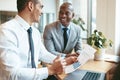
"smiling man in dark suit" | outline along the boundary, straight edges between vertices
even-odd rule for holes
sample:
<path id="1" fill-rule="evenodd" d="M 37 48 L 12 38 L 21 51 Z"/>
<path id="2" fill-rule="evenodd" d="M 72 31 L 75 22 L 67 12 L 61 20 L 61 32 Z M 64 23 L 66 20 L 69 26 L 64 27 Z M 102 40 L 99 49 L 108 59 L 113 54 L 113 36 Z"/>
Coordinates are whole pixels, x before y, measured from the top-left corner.
<path id="1" fill-rule="evenodd" d="M 72 4 L 68 2 L 63 3 L 60 7 L 59 14 L 59 20 L 47 25 L 46 25 L 44 33 L 44 42 L 45 46 L 49 52 L 54 53 L 52 54 L 57 55 L 62 54 L 62 56 L 66 56 L 77 55 L 81 53 L 82 47 L 81 32 L 81 30 L 79 26 L 71 22 L 71 21 L 74 16 L 74 12 Z M 75 52 L 72 55 L 71 53 L 73 50 L 73 48 Z M 68 34 L 65 34 L 64 30 L 66 27 L 66 33 Z"/>

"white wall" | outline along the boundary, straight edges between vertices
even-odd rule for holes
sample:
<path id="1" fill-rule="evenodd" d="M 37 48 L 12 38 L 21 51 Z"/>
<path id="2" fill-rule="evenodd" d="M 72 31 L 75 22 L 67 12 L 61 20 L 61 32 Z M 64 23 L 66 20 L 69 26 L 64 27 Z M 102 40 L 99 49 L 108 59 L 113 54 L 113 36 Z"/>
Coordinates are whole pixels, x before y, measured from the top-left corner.
<path id="1" fill-rule="evenodd" d="M 0 0 L 0 11 L 17 11 L 16 4 L 16 0 Z"/>
<path id="2" fill-rule="evenodd" d="M 46 13 L 56 13 L 56 0 L 42 0 L 44 5 L 43 12 Z"/>
<path id="3" fill-rule="evenodd" d="M 73 0 L 73 5 L 75 14 L 76 14 L 85 19 L 87 18 L 87 5 L 86 7 L 87 0 L 77 0 L 75 1 Z M 86 21 L 87 21 L 87 20 L 86 19 Z"/>
<path id="4" fill-rule="evenodd" d="M 97 17 L 96 15 L 97 21 L 97 29 L 102 31 L 106 36 L 107 37 L 112 40 L 114 45 L 112 51 L 111 48 L 108 52 L 108 53 L 112 53 L 117 54 L 120 48 L 120 30 L 119 32 L 120 28 L 120 24 L 119 21 L 120 23 L 120 18 L 119 13 L 120 15 L 120 8 L 119 10 L 120 5 L 120 1 L 118 0 L 97 0 Z"/>
<path id="5" fill-rule="evenodd" d="M 116 20 L 115 18 L 116 22 L 115 25 L 116 23 L 115 32 L 116 30 L 115 35 L 116 33 L 115 38 L 115 43 L 116 47 L 115 48 L 115 52 L 120 54 L 120 8 L 119 10 L 120 6 L 120 0 L 116 0 Z"/>
<path id="6" fill-rule="evenodd" d="M 16 4 L 16 0 L 0 0 L 0 10 L 3 11 L 17 11 L 17 9 L 16 6 L 17 8 Z M 43 12 L 46 13 L 56 13 L 56 5 L 54 4 L 56 4 L 55 1 L 56 0 L 42 0 L 44 5 Z"/>
<path id="7" fill-rule="evenodd" d="M 88 12 L 87 7 L 88 9 L 87 1 L 89 0 L 72 0 L 74 10 L 75 16 L 75 18 L 79 18 L 78 17 L 82 18 L 85 23 L 84 28 L 88 29 L 87 28 L 87 27 L 88 23 L 87 25 L 89 19 L 88 16 L 87 12 L 88 14 L 87 10 Z M 87 32 L 86 31 L 82 31 L 82 38 L 86 38 L 87 36 Z"/>

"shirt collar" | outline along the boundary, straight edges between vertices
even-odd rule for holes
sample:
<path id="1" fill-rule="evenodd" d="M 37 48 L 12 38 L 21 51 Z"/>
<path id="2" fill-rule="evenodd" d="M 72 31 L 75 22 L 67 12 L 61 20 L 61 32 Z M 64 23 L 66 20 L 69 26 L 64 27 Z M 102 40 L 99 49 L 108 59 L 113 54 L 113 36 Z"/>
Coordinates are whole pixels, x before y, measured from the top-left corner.
<path id="1" fill-rule="evenodd" d="M 31 27 L 30 26 L 23 18 L 18 15 L 17 14 L 15 18 L 25 30 L 27 30 Z"/>
<path id="2" fill-rule="evenodd" d="M 61 28 L 62 29 L 67 27 L 63 26 L 60 22 Z M 70 24 L 67 26 L 68 30 L 70 30 Z"/>

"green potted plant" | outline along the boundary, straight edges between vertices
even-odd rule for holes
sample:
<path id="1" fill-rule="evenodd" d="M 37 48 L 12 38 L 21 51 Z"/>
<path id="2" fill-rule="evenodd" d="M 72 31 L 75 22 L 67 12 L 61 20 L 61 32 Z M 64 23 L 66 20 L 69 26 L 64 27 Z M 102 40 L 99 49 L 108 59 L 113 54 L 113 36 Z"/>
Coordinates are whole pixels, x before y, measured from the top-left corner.
<path id="1" fill-rule="evenodd" d="M 75 24 L 80 26 L 83 31 L 87 31 L 88 30 L 84 28 L 85 23 L 82 18 L 78 17 L 79 18 L 73 18 L 72 22 L 75 23 Z"/>
<path id="2" fill-rule="evenodd" d="M 104 56 L 105 50 L 106 48 L 111 47 L 112 47 L 113 42 L 109 39 L 106 38 L 103 33 L 97 30 L 94 30 L 94 33 L 87 39 L 87 43 L 97 50 L 98 51 L 94 54 L 97 55 L 97 59 L 95 60 L 100 60 L 104 58 L 103 56 Z"/>

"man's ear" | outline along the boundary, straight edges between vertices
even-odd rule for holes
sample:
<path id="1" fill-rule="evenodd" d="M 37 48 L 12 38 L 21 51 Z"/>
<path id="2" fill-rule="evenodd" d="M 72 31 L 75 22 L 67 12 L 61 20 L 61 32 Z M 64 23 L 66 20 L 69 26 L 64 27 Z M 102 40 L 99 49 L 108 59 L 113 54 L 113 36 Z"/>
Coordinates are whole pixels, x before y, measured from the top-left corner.
<path id="1" fill-rule="evenodd" d="M 31 2 L 28 2 L 28 7 L 29 11 L 33 11 L 31 10 L 35 7 L 34 6 L 33 2 L 29 1 Z"/>

